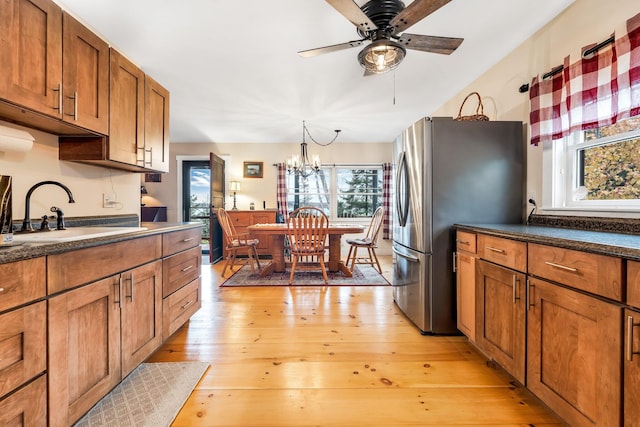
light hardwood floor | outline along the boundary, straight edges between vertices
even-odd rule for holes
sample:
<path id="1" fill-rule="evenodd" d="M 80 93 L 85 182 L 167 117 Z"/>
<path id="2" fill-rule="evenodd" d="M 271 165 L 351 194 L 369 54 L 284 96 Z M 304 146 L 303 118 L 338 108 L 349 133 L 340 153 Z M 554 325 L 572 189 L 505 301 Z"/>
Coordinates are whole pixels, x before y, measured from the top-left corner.
<path id="1" fill-rule="evenodd" d="M 276 287 L 220 288 L 222 263 L 203 266 L 203 307 L 150 358 L 149 362 L 180 361 L 207 361 L 210 367 L 175 420 L 174 426 L 536 426 L 560 426 L 559 421 L 526 390 L 490 363 L 461 336 L 422 336 L 394 304 L 390 286 L 370 287 Z M 391 257 L 383 257 L 385 276 L 390 279 Z"/>

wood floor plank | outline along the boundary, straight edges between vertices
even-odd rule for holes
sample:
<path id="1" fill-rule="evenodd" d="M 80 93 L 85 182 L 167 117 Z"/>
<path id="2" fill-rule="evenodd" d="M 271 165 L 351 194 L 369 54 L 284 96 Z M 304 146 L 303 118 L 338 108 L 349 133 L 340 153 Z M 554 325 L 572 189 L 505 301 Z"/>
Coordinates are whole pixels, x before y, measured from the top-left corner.
<path id="1" fill-rule="evenodd" d="M 202 265 L 202 308 L 157 351 L 149 358 L 149 362 L 180 361 L 206 361 L 210 367 L 174 421 L 173 426 L 281 427 L 308 426 L 409 426 L 560 426 L 558 419 L 524 388 L 486 358 L 462 336 L 423 336 L 394 304 L 391 287 L 275 287 L 227 288 L 218 286 L 225 280 L 220 275 L 222 265 Z M 390 257 L 381 260 L 387 273 L 391 270 Z"/>
<path id="2" fill-rule="evenodd" d="M 490 388 L 436 388 L 430 389 L 283 389 L 239 390 L 219 390 L 197 389 L 174 422 L 175 427 L 196 425 L 211 426 L 260 426 L 264 427 L 317 426 L 455 426 L 490 425 L 494 426 L 551 424 L 560 426 L 553 417 L 531 402 L 530 397 L 520 389 Z"/>

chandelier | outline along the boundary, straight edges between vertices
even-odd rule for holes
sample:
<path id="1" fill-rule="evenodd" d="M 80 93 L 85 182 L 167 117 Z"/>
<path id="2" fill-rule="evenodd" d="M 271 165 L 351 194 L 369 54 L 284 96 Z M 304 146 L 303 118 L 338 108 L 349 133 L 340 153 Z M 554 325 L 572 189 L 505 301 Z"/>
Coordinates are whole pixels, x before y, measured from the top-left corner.
<path id="1" fill-rule="evenodd" d="M 309 160 L 307 148 L 306 137 L 307 136 L 315 143 L 322 146 L 328 146 L 336 140 L 341 130 L 335 130 L 335 136 L 330 142 L 322 144 L 316 141 L 309 132 L 305 122 L 303 120 L 301 150 L 299 155 L 297 154 L 292 155 L 286 162 L 288 173 L 297 175 L 306 178 L 315 173 L 319 172 L 321 165 L 320 157 L 317 154 L 312 156 L 311 160 Z"/>

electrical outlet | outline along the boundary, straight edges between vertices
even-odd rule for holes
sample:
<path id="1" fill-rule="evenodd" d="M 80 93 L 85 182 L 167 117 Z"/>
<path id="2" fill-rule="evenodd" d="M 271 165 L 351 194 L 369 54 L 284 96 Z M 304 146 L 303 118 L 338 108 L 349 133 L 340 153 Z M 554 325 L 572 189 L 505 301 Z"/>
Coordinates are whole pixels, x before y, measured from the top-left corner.
<path id="1" fill-rule="evenodd" d="M 115 207 L 116 203 L 116 197 L 114 193 L 103 193 L 103 207 L 106 208 L 111 208 Z"/>

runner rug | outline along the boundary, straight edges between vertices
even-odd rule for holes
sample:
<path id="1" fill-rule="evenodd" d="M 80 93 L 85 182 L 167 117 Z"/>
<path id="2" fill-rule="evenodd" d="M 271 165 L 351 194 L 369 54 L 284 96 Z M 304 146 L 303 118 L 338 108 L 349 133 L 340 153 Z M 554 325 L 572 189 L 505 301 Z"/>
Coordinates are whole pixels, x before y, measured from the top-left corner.
<path id="1" fill-rule="evenodd" d="M 371 266 L 364 264 L 362 265 L 356 265 L 353 272 L 353 277 L 347 277 L 343 274 L 339 272 L 327 272 L 329 286 L 383 286 L 390 285 L 388 281 Z M 227 287 L 252 286 L 289 286 L 289 270 L 282 273 L 273 273 L 261 278 L 258 273 L 252 274 L 249 266 L 244 266 L 220 286 Z M 296 271 L 292 286 L 325 286 L 322 274 L 319 270 L 317 271 Z"/>
<path id="2" fill-rule="evenodd" d="M 114 389 L 94 406 L 75 426 L 128 426 L 169 427 L 188 398 L 209 365 L 208 363 L 192 362 L 174 362 L 170 363 L 142 363 Z"/>

